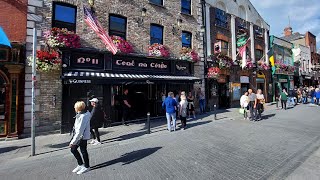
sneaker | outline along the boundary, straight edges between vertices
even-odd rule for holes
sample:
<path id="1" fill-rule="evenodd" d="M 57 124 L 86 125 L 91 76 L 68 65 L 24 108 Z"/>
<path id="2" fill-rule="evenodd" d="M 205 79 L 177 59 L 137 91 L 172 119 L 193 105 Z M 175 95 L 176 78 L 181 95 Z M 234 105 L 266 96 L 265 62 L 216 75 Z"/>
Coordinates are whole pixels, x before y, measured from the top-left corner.
<path id="1" fill-rule="evenodd" d="M 92 145 L 101 145 L 101 142 L 97 141 Z"/>
<path id="2" fill-rule="evenodd" d="M 81 166 L 79 165 L 71 172 L 76 173 L 81 170 L 84 166 L 82 164 Z"/>
<path id="3" fill-rule="evenodd" d="M 87 168 L 83 166 L 77 173 L 79 175 L 84 173 L 90 171 L 90 168 Z"/>
<path id="4" fill-rule="evenodd" d="M 97 142 L 96 141 L 94 138 L 90 143 L 89 141 L 89 144 L 93 144 Z"/>

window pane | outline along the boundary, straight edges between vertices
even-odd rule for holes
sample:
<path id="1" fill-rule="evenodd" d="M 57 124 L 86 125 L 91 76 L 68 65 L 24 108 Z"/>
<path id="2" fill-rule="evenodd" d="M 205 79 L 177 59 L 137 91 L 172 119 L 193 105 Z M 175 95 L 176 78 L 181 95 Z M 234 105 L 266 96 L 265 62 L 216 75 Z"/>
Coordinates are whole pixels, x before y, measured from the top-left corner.
<path id="1" fill-rule="evenodd" d="M 160 5 L 163 5 L 163 0 L 149 0 L 149 2 Z"/>
<path id="2" fill-rule="evenodd" d="M 181 11 L 182 13 L 191 14 L 191 0 L 181 0 Z"/>
<path id="3" fill-rule="evenodd" d="M 157 43 L 158 43 L 162 44 L 163 42 L 163 28 L 162 26 L 152 25 L 151 24 L 150 31 L 150 38 L 151 36 L 150 44 Z"/>
<path id="4" fill-rule="evenodd" d="M 76 9 L 71 7 L 59 5 L 57 3 L 55 6 L 55 17 L 54 21 L 55 20 L 71 23 L 75 23 Z"/>
<path id="5" fill-rule="evenodd" d="M 114 16 L 110 16 L 110 30 L 122 32 L 126 32 L 126 19 L 124 18 Z"/>
<path id="6" fill-rule="evenodd" d="M 187 47 L 191 48 L 192 36 L 192 34 L 188 32 L 182 32 L 182 47 Z"/>

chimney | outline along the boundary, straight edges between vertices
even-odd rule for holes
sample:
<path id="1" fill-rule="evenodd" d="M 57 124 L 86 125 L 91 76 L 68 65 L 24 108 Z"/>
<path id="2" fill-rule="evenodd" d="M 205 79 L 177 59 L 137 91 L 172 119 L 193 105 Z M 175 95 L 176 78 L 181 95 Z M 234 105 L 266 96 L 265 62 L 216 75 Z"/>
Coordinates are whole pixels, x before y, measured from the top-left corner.
<path id="1" fill-rule="evenodd" d="M 291 36 L 292 34 L 292 28 L 290 27 L 286 27 L 284 30 L 284 34 L 287 38 L 287 36 Z"/>

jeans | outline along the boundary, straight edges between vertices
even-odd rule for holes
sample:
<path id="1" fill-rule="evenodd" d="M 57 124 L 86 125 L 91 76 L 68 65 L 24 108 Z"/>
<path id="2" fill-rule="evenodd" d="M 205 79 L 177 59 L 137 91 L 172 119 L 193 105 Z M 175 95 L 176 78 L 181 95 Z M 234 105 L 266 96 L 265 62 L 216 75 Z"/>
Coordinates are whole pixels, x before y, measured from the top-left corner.
<path id="1" fill-rule="evenodd" d="M 97 139 L 98 142 L 100 142 L 100 135 L 98 129 L 99 128 L 94 128 L 90 130 L 91 134 L 93 139 Z"/>
<path id="2" fill-rule="evenodd" d="M 287 100 L 281 100 L 281 104 L 282 110 L 284 107 L 285 111 L 286 109 Z"/>
<path id="3" fill-rule="evenodd" d="M 262 115 L 263 105 L 264 104 L 258 103 L 256 109 L 257 113 L 256 117 L 257 119 L 261 119 L 262 118 L 261 113 Z"/>
<path id="4" fill-rule="evenodd" d="M 129 108 L 124 108 L 122 114 L 123 112 L 122 117 L 122 124 L 127 124 L 128 119 L 129 115 Z"/>
<path id="5" fill-rule="evenodd" d="M 311 103 L 314 104 L 314 97 L 311 97 Z"/>
<path id="6" fill-rule="evenodd" d="M 316 98 L 317 104 L 318 105 L 320 105 L 319 100 L 320 98 Z"/>
<path id="7" fill-rule="evenodd" d="M 256 109 L 254 108 L 254 104 L 255 102 L 254 101 L 250 101 L 249 105 L 250 117 L 253 121 L 254 120 L 256 119 Z"/>
<path id="8" fill-rule="evenodd" d="M 71 147 L 71 151 L 75 158 L 76 158 L 78 165 L 83 165 L 83 161 L 84 161 L 84 164 L 86 168 L 87 168 L 91 167 L 89 165 L 89 158 L 87 150 L 87 140 L 80 140 L 80 141 L 79 145 L 74 145 Z M 83 157 L 83 160 L 82 159 L 81 155 L 80 154 L 77 149 L 78 149 L 79 146 L 80 148 L 80 150 Z"/>
<path id="9" fill-rule="evenodd" d="M 248 118 L 248 114 L 247 110 L 248 112 L 248 107 L 244 107 L 243 110 L 244 108 L 244 118 Z"/>
<path id="10" fill-rule="evenodd" d="M 168 130 L 171 131 L 173 129 L 174 132 L 176 129 L 176 114 L 175 112 L 173 113 L 166 113 L 167 122 Z M 171 119 L 172 121 L 172 127 L 171 124 Z"/>
<path id="11" fill-rule="evenodd" d="M 308 101 L 308 98 L 307 97 L 303 97 L 303 102 L 305 105 Z"/>
<path id="12" fill-rule="evenodd" d="M 200 99 L 199 101 L 200 111 L 201 113 L 205 113 L 205 99 Z"/>

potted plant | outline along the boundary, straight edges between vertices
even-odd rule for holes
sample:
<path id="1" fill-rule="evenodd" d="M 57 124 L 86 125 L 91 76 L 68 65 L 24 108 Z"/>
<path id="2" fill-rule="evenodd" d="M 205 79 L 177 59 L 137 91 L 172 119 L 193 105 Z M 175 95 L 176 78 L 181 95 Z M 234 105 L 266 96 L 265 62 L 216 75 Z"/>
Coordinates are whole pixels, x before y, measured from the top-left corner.
<path id="1" fill-rule="evenodd" d="M 128 54 L 129 53 L 133 53 L 134 51 L 132 46 L 125 40 L 121 37 L 117 36 L 111 36 L 111 38 L 113 42 L 116 46 L 117 48 L 120 52 Z"/>
<path id="2" fill-rule="evenodd" d="M 218 79 L 219 78 L 220 70 L 218 67 L 211 67 L 209 68 L 208 69 L 208 73 L 207 74 L 208 78 Z"/>
<path id="3" fill-rule="evenodd" d="M 200 59 L 198 53 L 194 50 L 190 48 L 184 47 L 183 46 L 180 52 L 180 58 L 181 60 L 185 60 L 193 62 L 198 62 Z"/>
<path id="4" fill-rule="evenodd" d="M 63 47 L 72 48 L 78 48 L 81 46 L 80 41 L 80 37 L 76 34 L 75 33 L 64 28 L 60 29 L 61 28 L 52 28 L 52 29 L 45 32 L 44 34 L 45 40 L 46 38 L 46 43 L 50 48 L 54 48 L 54 49 Z"/>
<path id="5" fill-rule="evenodd" d="M 60 55 L 57 51 L 53 50 L 48 51 L 38 50 L 36 53 L 36 69 L 41 72 L 48 72 L 58 70 L 60 70 L 62 62 Z M 28 63 L 31 67 L 33 60 L 32 56 L 29 56 L 28 59 Z"/>
<path id="6" fill-rule="evenodd" d="M 168 49 L 163 45 L 161 44 L 155 43 L 151 45 L 150 45 L 148 49 L 148 54 L 149 56 L 158 57 L 169 57 L 170 54 Z"/>

